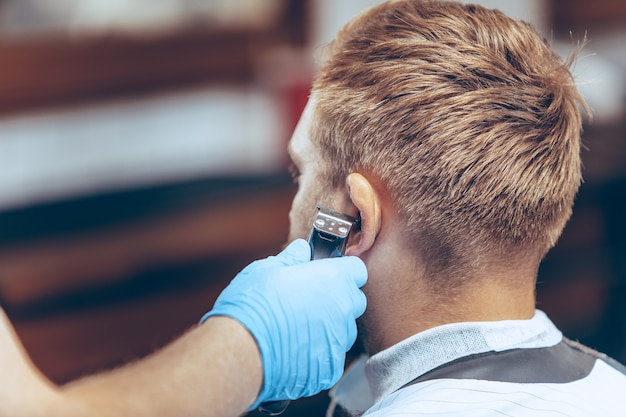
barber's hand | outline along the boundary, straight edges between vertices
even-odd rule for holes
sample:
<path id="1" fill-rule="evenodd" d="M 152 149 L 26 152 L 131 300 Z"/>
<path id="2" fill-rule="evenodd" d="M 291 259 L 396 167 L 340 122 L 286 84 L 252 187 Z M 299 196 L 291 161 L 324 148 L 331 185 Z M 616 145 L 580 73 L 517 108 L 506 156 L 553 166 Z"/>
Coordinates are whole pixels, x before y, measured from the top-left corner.
<path id="1" fill-rule="evenodd" d="M 213 309 L 203 317 L 203 321 L 214 315 L 229 316 L 241 322 L 252 334 L 258 343 L 263 363 L 264 384 L 252 410 L 262 402 L 300 398 L 313 395 L 334 385 L 343 373 L 346 353 L 356 340 L 357 332 L 355 319 L 364 313 L 366 306 L 365 296 L 359 288 L 366 283 L 367 273 L 364 263 L 356 257 L 345 257 L 310 261 L 311 254 L 309 245 L 305 240 L 299 239 L 291 243 L 281 254 L 252 263 L 239 273 L 217 299 Z"/>

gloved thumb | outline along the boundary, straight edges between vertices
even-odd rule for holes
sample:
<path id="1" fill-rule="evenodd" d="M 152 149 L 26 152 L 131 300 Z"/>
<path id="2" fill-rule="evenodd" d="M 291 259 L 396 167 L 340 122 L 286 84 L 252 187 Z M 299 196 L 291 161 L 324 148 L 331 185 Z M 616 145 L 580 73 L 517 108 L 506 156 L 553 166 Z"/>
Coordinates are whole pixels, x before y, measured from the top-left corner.
<path id="1" fill-rule="evenodd" d="M 281 252 L 274 257 L 274 260 L 281 265 L 288 266 L 303 263 L 311 260 L 311 249 L 309 243 L 303 239 L 297 239 L 292 242 Z"/>

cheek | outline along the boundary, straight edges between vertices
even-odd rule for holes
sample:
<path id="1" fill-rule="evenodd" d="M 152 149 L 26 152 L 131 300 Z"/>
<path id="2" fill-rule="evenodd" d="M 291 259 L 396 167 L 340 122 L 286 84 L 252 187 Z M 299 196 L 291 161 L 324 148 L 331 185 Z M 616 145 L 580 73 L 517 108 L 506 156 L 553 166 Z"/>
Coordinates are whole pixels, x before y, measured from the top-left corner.
<path id="1" fill-rule="evenodd" d="M 292 206 L 289 214 L 290 228 L 289 241 L 299 238 L 307 238 L 318 210 L 317 205 L 324 207 L 339 209 L 333 203 L 335 195 L 327 190 L 315 175 L 305 176 L 304 174 L 301 178 L 300 186 L 292 202 Z"/>
<path id="2" fill-rule="evenodd" d="M 315 196 L 306 192 L 306 188 L 300 188 L 293 200 L 291 209 L 289 214 L 290 226 L 289 241 L 299 238 L 307 238 L 311 226 L 314 218 L 317 212 L 316 205 Z"/>

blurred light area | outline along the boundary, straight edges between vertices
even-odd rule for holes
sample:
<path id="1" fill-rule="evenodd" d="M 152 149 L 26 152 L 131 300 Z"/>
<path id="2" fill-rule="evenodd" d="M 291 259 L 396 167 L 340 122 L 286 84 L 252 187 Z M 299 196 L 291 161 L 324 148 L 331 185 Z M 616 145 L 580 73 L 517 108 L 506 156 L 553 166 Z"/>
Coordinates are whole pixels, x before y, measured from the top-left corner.
<path id="1" fill-rule="evenodd" d="M 382 0 L 314 0 L 314 17 L 312 33 L 312 43 L 315 49 L 331 41 L 342 27 L 355 16 L 373 6 L 382 2 Z M 532 22 L 539 28 L 546 27 L 547 14 L 545 10 L 546 2 L 542 0 L 511 1 L 491 0 L 461 0 L 461 2 L 467 3 L 480 4 L 487 7 L 500 9 L 510 16 Z"/>
<path id="2" fill-rule="evenodd" d="M 582 51 L 575 64 L 573 71 L 578 88 L 592 110 L 593 123 L 613 123 L 623 119 L 626 112 L 626 29 L 622 32 L 617 32 L 590 38 L 589 42 Z M 572 50 L 572 45 L 559 43 L 554 46 L 563 56 L 567 56 Z"/>
<path id="3" fill-rule="evenodd" d="M 212 176 L 235 176 L 272 174 L 284 166 L 285 120 L 280 107 L 273 98 L 261 90 L 228 88 L 202 90 L 66 110 L 26 115 L 0 120 L 0 164 L 2 171 L 0 178 L 0 210 L 14 207 L 138 186 L 147 186 Z"/>
<path id="4" fill-rule="evenodd" d="M 286 0 L 97 0 L 5 0 L 0 3 L 0 33 L 3 37 L 12 36 L 34 36 L 44 34 L 78 35 L 112 33 L 134 34 L 144 36 L 194 26 L 201 28 L 266 28 L 275 24 Z"/>
<path id="5" fill-rule="evenodd" d="M 381 2 L 381 0 L 343 0 L 339 1 L 331 0 L 313 0 L 312 32 L 311 34 L 312 38 L 311 43 L 314 49 L 321 47 L 331 41 L 337 33 L 347 22 L 360 13 Z"/>
<path id="6" fill-rule="evenodd" d="M 545 35 L 550 34 L 546 30 L 548 27 L 548 15 L 547 10 L 549 1 L 545 0 L 504 1 L 500 0 L 459 0 L 463 3 L 479 4 L 485 7 L 499 9 L 507 15 L 513 18 L 522 20 L 533 24 L 539 31 Z"/>
<path id="7" fill-rule="evenodd" d="M 259 66 L 253 84 L 234 87 L 207 88 L 182 93 L 171 93 L 85 107 L 18 115 L 0 120 L 0 210 L 82 195 L 189 180 L 213 176 L 263 174 L 284 168 L 285 139 L 298 116 L 293 108 L 279 102 L 274 93 L 298 97 L 282 97 L 291 104 L 306 100 L 311 63 L 304 57 L 332 40 L 338 30 L 353 17 L 379 1 L 375 0 L 311 0 L 311 29 L 308 50 L 276 51 L 257 57 Z M 273 25 L 286 0 L 0 0 L 0 34 L 5 42 L 12 35 L 44 35 L 53 32 L 70 34 L 128 32 L 143 34 L 161 30 L 224 27 L 234 28 Z M 626 28 L 612 34 L 590 35 L 591 41 L 581 55 L 574 69 L 580 89 L 592 110 L 596 124 L 623 119 L 626 109 Z M 492 0 L 463 1 L 498 8 L 508 15 L 531 22 L 551 40 L 547 0 L 508 2 Z M 555 47 L 564 57 L 570 54 L 575 45 L 553 40 Z"/>

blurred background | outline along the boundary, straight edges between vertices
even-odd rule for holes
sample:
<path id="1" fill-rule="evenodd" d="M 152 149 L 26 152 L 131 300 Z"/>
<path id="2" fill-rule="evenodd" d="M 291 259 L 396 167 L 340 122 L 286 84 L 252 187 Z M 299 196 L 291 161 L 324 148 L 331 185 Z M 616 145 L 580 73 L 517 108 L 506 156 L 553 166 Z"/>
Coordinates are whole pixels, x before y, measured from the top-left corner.
<path id="1" fill-rule="evenodd" d="M 290 202 L 295 190 L 286 172 L 286 144 L 307 98 L 317 52 L 349 18 L 378 1 L 281 0 L 0 0 L 0 304 L 4 307 L 37 366 L 54 382 L 62 382 L 147 355 L 194 325 L 237 271 L 252 260 L 278 252 L 286 237 Z M 626 362 L 626 51 L 626 3 L 620 0 L 534 0 L 521 2 L 476 1 L 534 23 L 564 57 L 587 35 L 589 42 L 575 67 L 578 83 L 595 116 L 585 124 L 585 182 L 576 201 L 575 213 L 557 247 L 548 255 L 539 274 L 538 301 L 567 335 Z M 286 415 L 322 415 L 327 401 L 325 394 L 292 403 Z"/>

